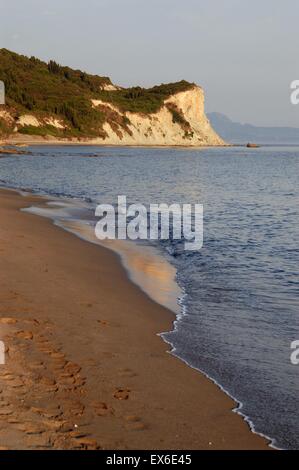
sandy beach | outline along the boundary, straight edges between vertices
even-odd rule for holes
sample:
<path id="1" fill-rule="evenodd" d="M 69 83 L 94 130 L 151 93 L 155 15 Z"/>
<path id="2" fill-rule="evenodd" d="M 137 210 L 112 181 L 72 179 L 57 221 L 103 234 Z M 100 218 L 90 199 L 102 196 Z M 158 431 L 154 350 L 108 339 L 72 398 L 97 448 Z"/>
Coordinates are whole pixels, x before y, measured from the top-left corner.
<path id="1" fill-rule="evenodd" d="M 84 146 L 107 147 L 126 147 L 163 148 L 190 148 L 190 145 L 176 144 L 147 144 L 125 143 L 106 142 L 102 139 L 96 138 L 83 138 L 79 139 L 75 138 L 56 138 L 50 135 L 45 137 L 39 136 L 29 136 L 16 133 L 0 141 L 0 146 L 26 146 L 51 146 L 55 145 L 62 146 Z M 231 147 L 234 145 L 227 143 L 221 144 L 209 145 L 207 144 L 194 146 L 191 148 L 222 147 Z"/>
<path id="2" fill-rule="evenodd" d="M 252 433 L 243 418 L 232 411 L 236 404 L 208 379 L 167 352 L 168 347 L 156 333 L 171 330 L 174 314 L 150 299 L 130 281 L 117 255 L 106 249 L 83 241 L 53 225 L 51 221 L 19 210 L 38 200 L 33 196 L 24 198 L 15 192 L 2 190 L 0 202 L 1 225 L 0 232 L 1 241 L 0 338 L 6 345 L 6 365 L 0 365 L 0 449 L 268 449 L 267 441 Z"/>

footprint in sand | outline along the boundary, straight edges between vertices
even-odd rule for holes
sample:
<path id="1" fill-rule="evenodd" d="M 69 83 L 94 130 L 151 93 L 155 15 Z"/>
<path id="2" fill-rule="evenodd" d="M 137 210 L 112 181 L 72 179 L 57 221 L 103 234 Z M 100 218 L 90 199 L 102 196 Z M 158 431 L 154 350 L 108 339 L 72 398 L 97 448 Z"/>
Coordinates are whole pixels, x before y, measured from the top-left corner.
<path id="1" fill-rule="evenodd" d="M 0 401 L 0 407 L 3 408 L 11 405 L 10 404 L 8 401 L 7 401 L 3 399 Z"/>
<path id="2" fill-rule="evenodd" d="M 71 438 L 79 439 L 81 438 L 85 438 L 91 435 L 89 434 L 91 433 L 89 433 L 82 431 L 71 431 L 69 434 Z"/>
<path id="3" fill-rule="evenodd" d="M 78 400 L 66 399 L 64 400 L 63 400 L 61 404 L 65 414 L 68 413 L 69 413 L 76 416 L 82 416 L 85 410 L 85 407 L 83 403 Z"/>
<path id="4" fill-rule="evenodd" d="M 75 377 L 71 374 L 67 372 L 63 372 L 59 375 L 58 380 L 59 384 L 67 385 L 71 385 L 75 383 Z"/>
<path id="5" fill-rule="evenodd" d="M 53 370 L 55 374 L 59 374 L 63 373 L 64 368 L 66 363 L 66 361 L 62 360 L 54 360 L 56 361 L 52 361 L 52 370 Z"/>
<path id="6" fill-rule="evenodd" d="M 42 335 L 38 333 L 36 335 L 36 341 L 39 346 L 43 346 L 44 344 L 48 343 L 48 339 L 46 338 Z"/>
<path id="7" fill-rule="evenodd" d="M 131 390 L 129 389 L 117 389 L 114 393 L 113 397 L 119 400 L 128 400 L 130 395 Z"/>
<path id="8" fill-rule="evenodd" d="M 23 432 L 28 435 L 39 435 L 47 431 L 48 430 L 46 426 L 42 425 L 43 424 L 28 422 L 26 422 L 16 426 L 16 429 Z"/>
<path id="9" fill-rule="evenodd" d="M 56 385 L 56 381 L 55 380 L 51 378 L 46 376 L 42 376 L 39 380 L 39 382 L 41 385 L 50 386 Z"/>
<path id="10" fill-rule="evenodd" d="M 1 374 L 1 379 L 8 381 L 12 381 L 15 380 L 15 375 L 12 374 L 4 370 L 3 373 L 1 370 L 0 376 Z"/>
<path id="11" fill-rule="evenodd" d="M 93 304 L 91 303 L 86 302 L 82 302 L 81 305 L 87 307 L 88 308 L 92 308 L 93 306 Z"/>
<path id="12" fill-rule="evenodd" d="M 29 364 L 29 368 L 32 370 L 44 370 L 46 368 L 45 364 L 41 361 L 33 361 Z"/>
<path id="13" fill-rule="evenodd" d="M 48 340 L 46 340 L 42 342 L 38 341 L 38 347 L 39 351 L 44 353 L 46 354 L 50 354 L 54 352 L 54 350 L 51 344 Z"/>
<path id="14" fill-rule="evenodd" d="M 22 321 L 25 323 L 33 324 L 35 326 L 39 326 L 40 322 L 38 320 L 34 319 L 26 319 Z"/>
<path id="15" fill-rule="evenodd" d="M 142 420 L 139 416 L 135 415 L 127 415 L 123 417 L 123 418 L 126 423 L 125 426 L 126 429 L 130 431 L 142 431 L 148 429 L 148 427 Z"/>
<path id="16" fill-rule="evenodd" d="M 136 377 L 137 375 L 134 371 L 128 368 L 123 368 L 125 369 L 120 369 L 118 373 L 119 376 L 121 377 L 125 377 L 129 378 Z"/>
<path id="17" fill-rule="evenodd" d="M 50 437 L 48 433 L 44 433 L 40 435 L 29 435 L 25 441 L 27 447 L 32 448 L 51 448 L 52 446 L 51 442 L 50 441 Z"/>
<path id="18" fill-rule="evenodd" d="M 110 358 L 114 358 L 118 356 L 114 353 L 107 351 L 103 351 L 102 353 L 103 357 Z"/>
<path id="19" fill-rule="evenodd" d="M 88 450 L 96 450 L 101 448 L 95 439 L 85 438 L 79 438 L 81 439 L 76 439 L 76 441 L 83 449 Z"/>
<path id="20" fill-rule="evenodd" d="M 25 331 L 21 330 L 23 331 L 18 331 L 16 334 L 17 338 L 22 339 L 28 340 L 32 340 L 33 338 L 33 333 L 30 331 Z"/>
<path id="21" fill-rule="evenodd" d="M 81 367 L 77 364 L 76 363 L 68 362 L 65 366 L 65 371 L 71 375 L 75 375 L 80 373 L 81 369 Z"/>
<path id="22" fill-rule="evenodd" d="M 54 384 L 56 385 L 48 386 L 47 385 L 44 389 L 44 393 L 50 394 L 55 393 L 58 391 L 58 385 Z"/>
<path id="23" fill-rule="evenodd" d="M 10 380 L 8 385 L 13 388 L 15 388 L 24 387 L 24 383 L 23 380 L 16 378 L 15 379 L 11 381 Z"/>
<path id="24" fill-rule="evenodd" d="M 8 416 L 13 414 L 14 412 L 14 410 L 9 408 L 3 407 L 5 408 L 1 408 L 0 411 L 0 416 Z"/>
<path id="25" fill-rule="evenodd" d="M 93 402 L 92 405 L 97 416 L 106 416 L 114 414 L 114 409 L 110 406 L 104 402 Z"/>
<path id="26" fill-rule="evenodd" d="M 63 359 L 64 361 L 65 357 L 65 354 L 60 352 L 56 350 L 54 350 L 48 354 L 52 357 L 50 358 L 57 359 Z"/>
<path id="27" fill-rule="evenodd" d="M 136 422 L 134 423 L 129 423 L 125 426 L 128 431 L 143 431 L 147 429 L 148 428 L 144 423 L 140 422 Z"/>
<path id="28" fill-rule="evenodd" d="M 48 419 L 55 419 L 61 416 L 63 413 L 59 406 L 52 405 L 54 406 L 50 407 L 44 408 L 31 407 L 30 410 L 34 413 L 38 415 L 42 416 Z"/>
<path id="29" fill-rule="evenodd" d="M 102 326 L 110 326 L 109 322 L 105 320 L 97 320 L 98 323 Z"/>
<path id="30" fill-rule="evenodd" d="M 128 422 L 129 423 L 133 423 L 140 422 L 141 420 L 141 418 L 135 415 L 126 415 L 128 416 L 124 416 L 124 420 Z"/>

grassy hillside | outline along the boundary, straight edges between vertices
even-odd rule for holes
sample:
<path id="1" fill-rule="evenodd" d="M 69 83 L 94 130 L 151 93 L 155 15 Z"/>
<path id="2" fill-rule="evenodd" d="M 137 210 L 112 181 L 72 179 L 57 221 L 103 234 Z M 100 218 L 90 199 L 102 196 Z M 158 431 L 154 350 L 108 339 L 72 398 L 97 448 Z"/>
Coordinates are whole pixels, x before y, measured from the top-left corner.
<path id="1" fill-rule="evenodd" d="M 109 78 L 92 75 L 57 64 L 54 60 L 47 64 L 34 57 L 29 58 L 9 51 L 5 49 L 0 49 L 0 78 L 6 85 L 6 105 L 15 117 L 24 114 L 33 114 L 41 119 L 50 116 L 62 120 L 66 125 L 66 129 L 59 129 L 47 124 L 38 128 L 33 126 L 23 126 L 18 132 L 42 135 L 50 134 L 63 137 L 75 136 L 90 137 L 101 135 L 102 124 L 107 121 L 113 124 L 113 119 L 118 119 L 117 123 L 127 130 L 128 118 L 121 120 L 112 113 L 106 107 L 92 108 L 91 99 L 100 99 L 118 106 L 123 112 L 128 111 L 139 113 L 153 113 L 159 110 L 166 98 L 175 93 L 189 89 L 194 85 L 184 81 L 177 83 L 157 86 L 150 89 L 146 89 L 138 87 L 111 91 L 104 91 L 105 86 L 112 85 Z M 7 133 L 11 130 L 9 124 L 0 119 L 0 133 Z"/>

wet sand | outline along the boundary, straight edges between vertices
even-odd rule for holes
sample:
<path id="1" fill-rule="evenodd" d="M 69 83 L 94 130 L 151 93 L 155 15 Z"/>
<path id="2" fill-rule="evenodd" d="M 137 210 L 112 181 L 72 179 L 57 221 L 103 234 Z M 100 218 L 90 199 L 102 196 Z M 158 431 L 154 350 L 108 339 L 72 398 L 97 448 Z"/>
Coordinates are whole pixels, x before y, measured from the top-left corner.
<path id="1" fill-rule="evenodd" d="M 14 192 L 2 190 L 0 194 L 1 237 L 0 254 L 1 265 L 0 280 L 0 338 L 6 345 L 6 365 L 0 365 L 0 449 L 268 449 L 266 440 L 252 433 L 243 419 L 231 411 L 236 404 L 208 379 L 167 352 L 168 347 L 156 333 L 171 330 L 174 316 L 172 312 L 154 302 L 130 281 L 116 254 L 102 247 L 83 241 L 53 225 L 51 221 L 19 210 L 38 201 L 34 196 L 24 198 Z"/>

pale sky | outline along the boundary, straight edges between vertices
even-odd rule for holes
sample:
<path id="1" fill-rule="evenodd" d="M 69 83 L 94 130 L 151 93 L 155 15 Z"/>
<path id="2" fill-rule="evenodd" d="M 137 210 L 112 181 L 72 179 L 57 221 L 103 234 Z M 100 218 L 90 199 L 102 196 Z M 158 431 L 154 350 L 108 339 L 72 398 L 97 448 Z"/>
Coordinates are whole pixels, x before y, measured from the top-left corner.
<path id="1" fill-rule="evenodd" d="M 139 85 L 146 86 L 183 79 L 198 83 L 206 90 L 206 111 L 216 111 L 224 113 L 234 120 L 260 125 L 299 126 L 299 107 L 290 104 L 290 83 L 299 77 L 299 0 L 293 0 L 50 0 L 0 0 L 0 46 L 27 55 L 34 55 L 44 60 L 54 59 L 59 63 L 101 75 L 110 76 L 113 82 L 125 86 Z"/>

